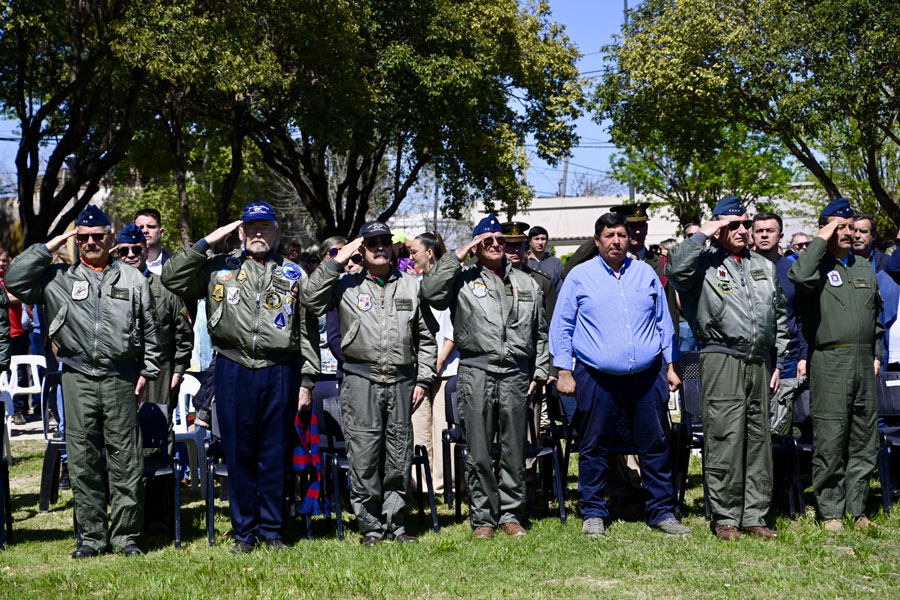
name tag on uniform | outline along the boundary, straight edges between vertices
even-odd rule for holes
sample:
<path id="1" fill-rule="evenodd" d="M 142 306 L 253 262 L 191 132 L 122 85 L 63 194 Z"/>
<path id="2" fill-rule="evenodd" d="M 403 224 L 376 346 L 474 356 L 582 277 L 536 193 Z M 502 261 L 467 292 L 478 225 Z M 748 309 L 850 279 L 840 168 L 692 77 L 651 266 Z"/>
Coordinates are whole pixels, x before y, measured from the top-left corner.
<path id="1" fill-rule="evenodd" d="M 78 301 L 83 300 L 87 298 L 89 293 L 89 285 L 87 281 L 76 281 L 73 283 L 72 294 L 72 299 Z"/>
<path id="2" fill-rule="evenodd" d="M 288 281 L 283 279 L 274 279 L 272 283 L 275 290 L 279 291 L 285 294 L 289 293 L 292 284 Z"/>
<path id="3" fill-rule="evenodd" d="M 766 275 L 764 270 L 760 269 L 756 269 L 758 270 L 751 270 L 751 275 L 754 281 L 755 280 L 763 280 L 767 279 Z"/>
<path id="4" fill-rule="evenodd" d="M 870 282 L 865 279 L 857 278 L 853 278 L 852 283 L 854 288 L 871 288 Z"/>
<path id="5" fill-rule="evenodd" d="M 127 300 L 130 298 L 129 290 L 126 288 L 120 288 L 112 287 L 110 293 L 111 298 Z"/>
<path id="6" fill-rule="evenodd" d="M 405 298 L 396 298 L 395 301 L 395 306 L 397 310 L 404 311 L 413 311 L 413 303 L 411 299 Z"/>
<path id="7" fill-rule="evenodd" d="M 531 292 L 529 291 L 521 291 L 521 289 L 518 293 L 518 299 L 521 301 L 533 301 L 533 296 Z"/>
<path id="8" fill-rule="evenodd" d="M 514 292 L 513 288 L 511 284 L 506 284 L 508 285 L 505 285 L 506 296 L 513 296 Z"/>
<path id="9" fill-rule="evenodd" d="M 843 283 L 840 273 L 836 270 L 831 270 L 827 275 L 830 285 L 834 287 L 840 287 Z"/>

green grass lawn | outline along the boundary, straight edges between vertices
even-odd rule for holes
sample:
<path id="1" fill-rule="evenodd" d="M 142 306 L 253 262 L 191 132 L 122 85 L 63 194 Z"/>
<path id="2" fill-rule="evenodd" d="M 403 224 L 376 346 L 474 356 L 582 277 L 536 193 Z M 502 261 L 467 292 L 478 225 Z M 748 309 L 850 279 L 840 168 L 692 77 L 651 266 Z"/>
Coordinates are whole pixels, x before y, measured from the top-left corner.
<path id="1" fill-rule="evenodd" d="M 342 543 L 317 517 L 314 540 L 300 539 L 302 528 L 294 522 L 288 534 L 293 548 L 280 554 L 260 550 L 245 556 L 230 556 L 230 526 L 225 504 L 218 505 L 216 547 L 207 547 L 203 502 L 189 490 L 184 493 L 184 547 L 178 551 L 162 537 L 142 540 L 147 556 L 130 559 L 113 555 L 79 561 L 68 558 L 74 548 L 71 493 L 64 492 L 48 514 L 37 512 L 43 443 L 22 442 L 12 445 L 18 463 L 11 469 L 16 542 L 0 553 L 0 597 L 13 599 L 66 597 L 143 598 L 520 598 L 853 598 L 860 597 L 897 598 L 900 594 L 900 516 L 874 512 L 878 530 L 863 534 L 850 529 L 838 534 L 826 534 L 814 521 L 812 509 L 796 522 L 779 515 L 776 524 L 781 537 L 773 542 L 745 538 L 728 544 L 715 539 L 704 520 L 698 466 L 693 464 L 685 522 L 694 530 L 691 539 L 671 539 L 646 529 L 640 508 L 629 511 L 611 523 L 605 539 L 593 540 L 582 537 L 573 499 L 569 501 L 569 521 L 565 527 L 554 517 L 535 519 L 526 538 L 511 539 L 500 533 L 493 540 L 473 541 L 468 523 L 454 524 L 450 511 L 440 505 L 442 532 L 436 535 L 414 514 L 410 516 L 411 533 L 421 535 L 419 545 L 384 544 L 364 549 L 352 529 Z M 869 503 L 873 512 L 881 498 L 876 488 Z"/>

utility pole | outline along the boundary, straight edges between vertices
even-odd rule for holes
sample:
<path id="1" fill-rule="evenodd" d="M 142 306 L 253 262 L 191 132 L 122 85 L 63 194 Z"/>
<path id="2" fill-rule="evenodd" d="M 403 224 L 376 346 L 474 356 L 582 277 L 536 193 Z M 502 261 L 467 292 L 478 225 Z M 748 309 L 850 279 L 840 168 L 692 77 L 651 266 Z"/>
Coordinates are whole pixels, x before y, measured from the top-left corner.
<path id="1" fill-rule="evenodd" d="M 633 178 L 629 177 L 629 202 L 634 204 L 635 200 L 635 190 L 633 182 Z M 626 29 L 629 21 L 628 10 L 628 0 L 624 0 L 624 7 L 623 11 L 624 19 L 624 26 Z M 632 154 L 629 148 L 629 163 L 632 164 L 633 162 L 633 158 Z"/>
<path id="2" fill-rule="evenodd" d="M 564 158 L 563 172 L 562 177 L 559 183 L 558 190 L 558 197 L 566 197 L 567 191 L 567 178 L 569 162 L 569 158 L 568 156 Z"/>

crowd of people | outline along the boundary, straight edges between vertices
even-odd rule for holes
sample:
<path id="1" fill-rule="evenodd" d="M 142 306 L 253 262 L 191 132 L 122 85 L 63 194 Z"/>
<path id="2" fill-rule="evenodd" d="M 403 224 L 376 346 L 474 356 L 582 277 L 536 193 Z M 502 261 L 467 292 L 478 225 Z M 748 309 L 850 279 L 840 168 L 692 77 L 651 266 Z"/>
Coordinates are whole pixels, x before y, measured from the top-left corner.
<path id="1" fill-rule="evenodd" d="M 143 209 L 116 234 L 105 213 L 91 204 L 78 216 L 73 230 L 28 248 L 10 263 L 8 251 L 0 249 L 0 366 L 7 369 L 9 354 L 43 353 L 63 372 L 58 424 L 67 445 L 67 471 L 83 536 L 72 558 L 92 557 L 110 549 L 136 556 L 144 518 L 143 456 L 136 408 L 141 401 L 159 403 L 172 416 L 179 384 L 191 364 L 209 373 L 229 477 L 229 505 L 237 553 L 284 548 L 285 492 L 297 437 L 294 418 L 309 419 L 316 382 L 337 383 L 350 469 L 350 500 L 364 545 L 417 542 L 404 526 L 414 444 L 428 448 L 437 493 L 443 491 L 443 461 L 434 456 L 444 424 L 447 383 L 454 380 L 468 452 L 465 472 L 474 538 L 528 534 L 526 449 L 530 405 L 537 430 L 550 427 L 544 399 L 557 394 L 578 438 L 578 474 L 583 534 L 604 537 L 614 488 L 639 486 L 650 528 L 678 538 L 692 533 L 676 516 L 667 400 L 683 385 L 678 362 L 682 351 L 700 350 L 705 467 L 716 537 L 778 537 L 766 522 L 773 496 L 772 433 L 782 426 L 773 409 L 808 382 L 814 435 L 813 489 L 824 528 L 837 531 L 848 514 L 860 530 L 871 526 L 864 509 L 878 445 L 874 385 L 879 370 L 900 368 L 897 317 L 900 293 L 900 252 L 889 257 L 876 248 L 875 219 L 854 213 L 845 199 L 834 200 L 822 211 L 815 235 L 795 234 L 784 249 L 782 217 L 762 212 L 750 219 L 740 197 L 720 199 L 709 222 L 686 226 L 683 238 L 647 248 L 648 203 L 617 206 L 597 218 L 593 235 L 564 264 L 550 252 L 547 229 L 485 216 L 461 248 L 449 251 L 436 231 L 409 238 L 379 221 L 365 222 L 355 240 L 332 236 L 310 252 L 291 242 L 276 251 L 280 231 L 274 208 L 264 201 L 247 204 L 240 218 L 171 255 L 162 248 L 163 223 L 157 210 Z M 624 419 L 638 455 L 615 457 L 610 449 Z M 20 397 L 12 419 L 24 423 L 29 399 Z M 71 265 L 62 251 L 73 236 L 78 257 Z"/>

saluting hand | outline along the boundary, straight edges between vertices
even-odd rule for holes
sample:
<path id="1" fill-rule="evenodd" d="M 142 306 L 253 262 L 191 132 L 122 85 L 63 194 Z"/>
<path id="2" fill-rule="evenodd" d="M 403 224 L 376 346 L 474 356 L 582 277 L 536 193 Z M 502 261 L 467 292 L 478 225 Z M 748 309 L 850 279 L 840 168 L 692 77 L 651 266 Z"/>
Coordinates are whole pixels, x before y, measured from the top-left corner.
<path id="1" fill-rule="evenodd" d="M 46 247 L 51 254 L 54 254 L 64 246 L 67 240 L 76 235 L 78 229 L 74 228 L 73 229 L 55 237 L 46 243 Z"/>
<path id="2" fill-rule="evenodd" d="M 481 234 L 472 240 L 464 246 L 457 251 L 456 255 L 460 262 L 463 262 L 471 251 L 475 250 L 482 243 L 482 239 L 493 234 Z"/>
<path id="3" fill-rule="evenodd" d="M 242 223 L 241 219 L 216 229 L 205 237 L 206 242 L 212 247 L 221 241 L 225 239 L 231 234 L 239 228 Z"/>
<path id="4" fill-rule="evenodd" d="M 703 225 L 700 230 L 707 238 L 711 237 L 728 225 L 729 221 L 728 219 L 718 218 L 714 218 Z"/>
<path id="5" fill-rule="evenodd" d="M 815 235 L 817 237 L 827 241 L 832 238 L 835 234 L 838 226 L 841 224 L 839 218 L 832 221 L 821 227 Z"/>
<path id="6" fill-rule="evenodd" d="M 346 266 L 350 260 L 352 256 L 363 253 L 364 238 L 359 237 L 342 247 L 334 258 L 334 260 L 338 261 L 341 265 Z"/>
<path id="7" fill-rule="evenodd" d="M 425 399 L 425 388 L 417 385 L 414 388 L 412 396 L 412 408 L 411 412 L 414 413 Z"/>

